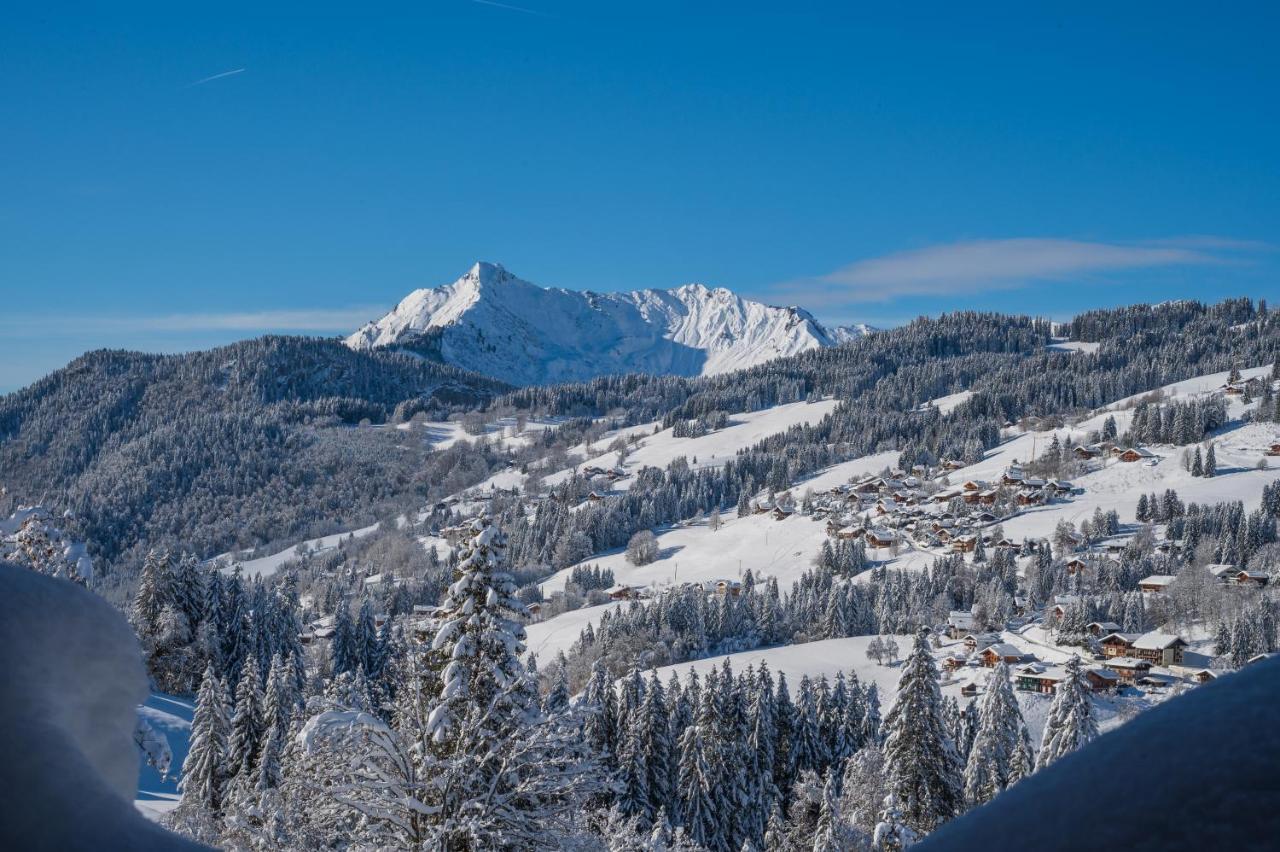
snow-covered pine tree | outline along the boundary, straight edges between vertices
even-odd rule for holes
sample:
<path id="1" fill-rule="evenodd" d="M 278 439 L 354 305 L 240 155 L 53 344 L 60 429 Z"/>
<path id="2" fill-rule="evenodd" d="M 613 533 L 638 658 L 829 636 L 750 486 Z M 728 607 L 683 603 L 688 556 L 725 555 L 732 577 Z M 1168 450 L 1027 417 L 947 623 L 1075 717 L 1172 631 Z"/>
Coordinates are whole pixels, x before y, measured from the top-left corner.
<path id="1" fill-rule="evenodd" d="M 223 788 L 226 780 L 227 748 L 230 724 L 227 715 L 226 698 L 223 686 L 210 663 L 205 669 L 192 719 L 188 753 L 183 763 L 180 789 L 182 796 L 181 806 L 186 809 L 216 813 L 221 804 Z"/>
<path id="2" fill-rule="evenodd" d="M 523 699 L 527 693 L 517 688 L 526 676 L 518 655 L 524 650 L 525 633 L 522 620 L 527 610 L 515 596 L 515 584 L 504 570 L 505 535 L 485 517 L 472 522 L 472 537 L 464 544 L 456 571 L 459 578 L 451 585 L 439 616 L 441 625 L 432 645 L 435 651 L 448 652 L 439 698 L 427 725 L 434 742 L 445 743 L 459 735 L 463 720 L 476 709 L 484 712 L 481 728 L 467 731 L 469 737 L 497 734 L 504 728 L 517 724 L 529 710 Z"/>
<path id="3" fill-rule="evenodd" d="M 826 778 L 812 848 L 813 852 L 842 852 L 847 847 L 842 818 L 839 809 L 838 787 L 841 779 L 842 766 L 837 765 L 832 767 Z"/>
<path id="4" fill-rule="evenodd" d="M 953 744 L 945 728 L 937 670 L 929 646 L 926 633 L 922 630 L 916 637 L 914 648 L 904 662 L 897 699 L 884 722 L 884 748 L 887 785 L 900 804 L 904 821 L 916 832 L 925 834 L 958 813 L 962 806 L 961 766 Z"/>
<path id="5" fill-rule="evenodd" d="M 1023 740 L 1026 736 L 1026 727 L 1011 686 L 1008 669 L 1004 662 L 1000 662 L 992 672 L 988 680 L 986 692 L 976 706 L 977 729 L 964 774 L 964 787 L 965 799 L 971 806 L 985 803 L 1010 784 L 1010 777 Z"/>
<path id="6" fill-rule="evenodd" d="M 892 792 L 885 797 L 882 810 L 872 838 L 872 849 L 876 852 L 900 852 L 916 842 L 917 834 L 905 820 L 895 796 Z"/>
<path id="7" fill-rule="evenodd" d="M 267 685 L 263 696 L 262 715 L 264 730 L 269 731 L 273 729 L 279 731 L 281 736 L 281 747 L 289 731 L 297 704 L 297 697 L 294 693 L 292 679 L 281 656 L 277 653 L 273 658 L 268 674 Z"/>
<path id="8" fill-rule="evenodd" d="M 1090 691 L 1079 657 L 1074 657 L 1067 665 L 1065 679 L 1059 683 L 1046 722 L 1040 751 L 1037 759 L 1036 768 L 1040 770 L 1079 748 L 1097 736 L 1098 732 Z"/>
<path id="9" fill-rule="evenodd" d="M 333 674 L 338 675 L 355 671 L 360 667 L 362 655 L 356 640 L 355 625 L 351 617 L 349 609 L 345 602 L 339 602 L 336 614 L 334 633 L 330 647 Z"/>
<path id="10" fill-rule="evenodd" d="M 251 653 L 245 660 L 235 692 L 235 702 L 227 750 L 228 769 L 230 774 L 251 778 L 257 755 L 261 746 L 264 729 L 263 718 L 263 697 L 259 683 L 258 667 L 255 656 Z"/>
<path id="11" fill-rule="evenodd" d="M 653 671 L 646 685 L 644 698 L 632 723 L 631 730 L 633 744 L 644 753 L 645 786 L 647 794 L 644 825 L 651 825 L 657 812 L 671 807 L 673 792 L 671 786 L 673 774 L 673 744 L 670 738 L 669 721 L 666 714 L 664 689 Z"/>
<path id="12" fill-rule="evenodd" d="M 515 596 L 515 584 L 504 568 L 505 535 L 485 517 L 471 522 L 471 538 L 462 546 L 455 582 L 449 587 L 441 612 L 441 624 L 431 649 L 448 661 L 439 677 L 441 686 L 422 733 L 431 741 L 420 776 L 434 779 L 429 843 L 445 849 L 556 848 L 563 833 L 577 820 L 585 797 L 609 788 L 609 783 L 583 742 L 580 720 L 562 714 L 550 720 L 542 715 L 532 679 L 518 659 L 524 648 L 523 605 Z"/>

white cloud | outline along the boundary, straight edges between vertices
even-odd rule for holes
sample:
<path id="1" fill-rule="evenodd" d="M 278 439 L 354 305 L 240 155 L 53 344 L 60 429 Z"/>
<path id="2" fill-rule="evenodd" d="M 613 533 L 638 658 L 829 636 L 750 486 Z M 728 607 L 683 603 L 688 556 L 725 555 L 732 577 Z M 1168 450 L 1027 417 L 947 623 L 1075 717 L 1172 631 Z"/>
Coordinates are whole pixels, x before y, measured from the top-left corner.
<path id="1" fill-rule="evenodd" d="M 384 307 L 361 306 L 348 308 L 313 310 L 275 310 L 217 313 L 209 312 L 130 316 L 112 316 L 6 315 L 0 319 L 0 329 L 7 335 L 37 337 L 94 334 L 138 334 L 184 332 L 259 332 L 278 331 L 301 332 L 351 332 L 369 320 L 386 312 Z"/>
<path id="2" fill-rule="evenodd" d="M 1266 245 L 1209 237 L 1185 237 L 1139 243 L 1113 243 L 1051 238 L 1017 238 L 964 241 L 905 251 L 859 261 L 818 277 L 791 282 L 782 286 L 793 293 L 807 293 L 811 302 L 831 301 L 858 302 L 887 301 L 901 296 L 966 293 L 994 289 L 1011 289 L 1035 282 L 1069 280 L 1093 273 L 1155 267 L 1231 263 L 1225 252 L 1265 250 Z"/>

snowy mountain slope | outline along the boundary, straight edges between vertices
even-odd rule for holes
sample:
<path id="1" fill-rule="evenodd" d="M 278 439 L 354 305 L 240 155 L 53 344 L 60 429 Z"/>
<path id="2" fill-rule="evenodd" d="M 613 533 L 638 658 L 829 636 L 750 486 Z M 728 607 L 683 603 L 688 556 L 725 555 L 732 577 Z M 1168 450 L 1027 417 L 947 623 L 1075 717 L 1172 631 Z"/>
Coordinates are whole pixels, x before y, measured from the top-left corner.
<path id="1" fill-rule="evenodd" d="M 668 290 L 602 293 L 538 287 L 513 275 L 499 265 L 481 262 L 452 284 L 412 292 L 388 314 L 358 330 L 345 341 L 354 349 L 405 347 L 427 350 L 444 361 L 521 385 L 585 380 L 600 375 L 633 372 L 685 375 L 711 375 L 749 367 L 765 361 L 855 339 L 870 330 L 865 326 L 847 326 L 828 330 L 801 308 L 771 306 L 741 298 L 728 290 L 691 284 Z"/>
<path id="2" fill-rule="evenodd" d="M 1132 523 L 1138 495 L 1173 488 L 1185 502 L 1212 503 L 1241 500 L 1248 511 L 1260 505 L 1263 487 L 1280 479 L 1280 465 L 1259 470 L 1257 464 L 1273 441 L 1280 441 L 1280 426 L 1272 423 L 1241 424 L 1238 420 L 1249 407 L 1234 398 L 1228 400 L 1229 425 L 1214 437 L 1220 474 L 1212 478 L 1193 477 L 1180 466 L 1181 447 L 1149 445 L 1158 458 L 1155 464 L 1127 464 L 1109 459 L 1100 469 L 1072 480 L 1083 492 L 1066 501 L 1029 509 L 1002 523 L 1005 534 L 1014 539 L 1051 537 L 1060 519 L 1078 524 L 1099 509 L 1119 511 L 1123 523 Z M 720 529 L 714 532 L 705 524 L 656 529 L 660 558 L 644 566 L 630 565 L 621 549 L 594 556 L 583 562 L 611 569 L 618 583 L 662 588 L 679 582 L 736 579 L 749 568 L 757 578 L 774 576 L 785 590 L 809 568 L 827 537 L 824 524 L 798 515 L 779 522 L 767 513 L 738 518 L 725 511 Z M 1014 432 L 980 462 L 952 473 L 948 480 L 955 485 L 969 479 L 996 480 L 1014 460 L 1024 462 L 1043 451 L 1055 434 L 1064 441 L 1069 435 L 1079 442 L 1101 427 L 1106 416 L 1114 416 L 1122 433 L 1128 426 L 1133 411 L 1126 407 L 1147 393 L 1110 404 L 1076 426 L 1041 432 Z M 898 452 L 889 451 L 842 463 L 792 486 L 793 495 L 810 488 L 817 492 L 897 464 Z M 561 615 L 535 626 L 548 639 L 543 653 L 567 648 L 587 622 L 597 623 L 601 607 Z M 896 557 L 885 549 L 868 554 L 894 569 L 920 570 L 948 551 L 921 550 L 906 542 Z M 1163 398 L 1182 401 L 1216 391 L 1227 378 L 1226 372 L 1200 376 L 1159 389 Z M 541 586 L 546 595 L 563 588 L 572 568 L 551 575 Z M 950 407 L 968 391 L 933 401 L 940 407 Z M 1267 375 L 1269 366 L 1242 370 L 1245 378 Z M 556 622 L 572 617 L 573 629 L 562 631 Z M 713 448 L 704 446 L 703 454 L 714 454 Z"/>

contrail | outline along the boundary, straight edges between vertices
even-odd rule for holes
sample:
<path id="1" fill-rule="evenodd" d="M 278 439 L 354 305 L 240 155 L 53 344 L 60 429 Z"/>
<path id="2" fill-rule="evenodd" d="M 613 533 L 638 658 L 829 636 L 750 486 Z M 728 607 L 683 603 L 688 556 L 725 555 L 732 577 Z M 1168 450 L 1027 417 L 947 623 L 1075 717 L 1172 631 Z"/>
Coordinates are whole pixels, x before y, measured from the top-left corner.
<path id="1" fill-rule="evenodd" d="M 543 17 L 547 16 L 543 13 L 538 11 L 507 4 L 493 0 L 471 0 L 471 2 L 531 15 Z"/>
<path id="2" fill-rule="evenodd" d="M 187 86 L 192 87 L 197 86 L 222 78 L 239 74 L 247 70 L 243 67 L 226 71 L 215 74 L 196 81 Z M 480 0 L 476 0 L 478 3 Z"/>

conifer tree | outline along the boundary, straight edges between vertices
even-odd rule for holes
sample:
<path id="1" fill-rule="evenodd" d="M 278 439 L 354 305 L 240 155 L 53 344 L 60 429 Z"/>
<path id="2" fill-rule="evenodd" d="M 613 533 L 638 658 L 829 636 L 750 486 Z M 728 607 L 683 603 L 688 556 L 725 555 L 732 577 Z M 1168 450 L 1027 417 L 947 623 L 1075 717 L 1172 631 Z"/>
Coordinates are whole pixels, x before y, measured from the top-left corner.
<path id="1" fill-rule="evenodd" d="M 937 669 L 934 663 L 925 632 L 917 633 L 914 647 L 904 663 L 897 698 L 884 723 L 884 747 L 886 776 L 889 790 L 897 797 L 905 823 L 918 833 L 927 833 L 960 811 L 962 804 L 961 767 L 953 744 L 945 728 Z"/>
<path id="2" fill-rule="evenodd" d="M 964 792 L 966 801 L 972 806 L 988 802 L 1009 784 L 1023 739 L 1027 736 L 1024 722 L 1011 686 L 1007 665 L 1001 661 L 990 674 L 986 692 L 976 706 L 977 729 L 964 774 Z"/>
<path id="3" fill-rule="evenodd" d="M 1098 731 L 1088 684 L 1084 676 L 1079 657 L 1074 657 L 1067 665 L 1065 679 L 1059 683 L 1046 722 L 1040 751 L 1037 760 L 1036 768 L 1041 769 L 1084 745 L 1097 736 Z"/>
<path id="4" fill-rule="evenodd" d="M 221 804 L 223 789 L 226 781 L 227 749 L 230 724 L 227 715 L 225 691 L 210 663 L 205 669 L 192 719 L 188 754 L 183 764 L 181 784 L 182 804 L 186 808 L 216 813 Z"/>
<path id="5" fill-rule="evenodd" d="M 334 675 L 353 672 L 360 668 L 362 654 L 356 640 L 355 626 L 348 607 L 344 602 L 340 602 L 337 609 L 333 636 L 330 650 Z"/>
<path id="6" fill-rule="evenodd" d="M 261 745 L 264 728 L 262 707 L 263 697 L 259 684 L 258 666 L 252 652 L 245 660 L 235 692 L 235 705 L 227 751 L 227 758 L 230 773 L 250 778 Z"/>

